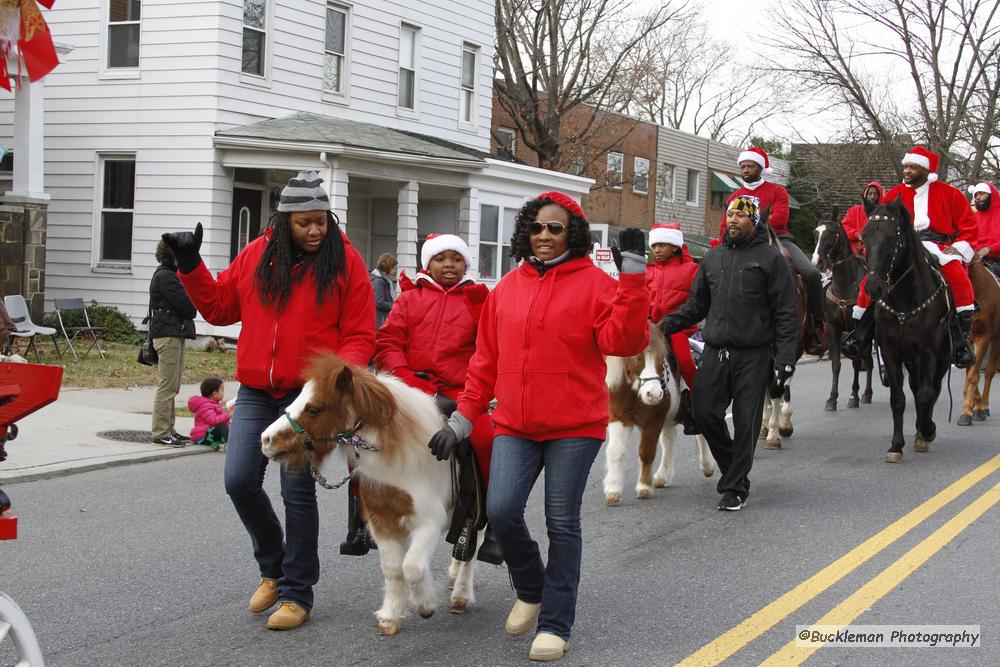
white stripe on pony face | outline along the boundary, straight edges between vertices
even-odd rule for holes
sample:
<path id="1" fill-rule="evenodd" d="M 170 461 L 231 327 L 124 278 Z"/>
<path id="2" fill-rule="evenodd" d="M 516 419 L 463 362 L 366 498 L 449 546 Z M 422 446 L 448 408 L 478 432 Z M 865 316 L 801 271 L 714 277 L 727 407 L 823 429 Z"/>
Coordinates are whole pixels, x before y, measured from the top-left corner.
<path id="1" fill-rule="evenodd" d="M 660 379 L 660 374 L 657 369 L 656 358 L 652 345 L 644 352 L 644 367 L 639 377 L 633 383 L 633 391 L 637 393 L 644 404 L 649 405 L 655 405 L 663 400 L 664 394 Z"/>
<path id="2" fill-rule="evenodd" d="M 819 248 L 821 247 L 822 237 L 826 229 L 826 225 L 822 224 L 816 228 L 816 243 L 812 257 L 812 262 L 814 266 L 818 266 L 819 260 Z"/>

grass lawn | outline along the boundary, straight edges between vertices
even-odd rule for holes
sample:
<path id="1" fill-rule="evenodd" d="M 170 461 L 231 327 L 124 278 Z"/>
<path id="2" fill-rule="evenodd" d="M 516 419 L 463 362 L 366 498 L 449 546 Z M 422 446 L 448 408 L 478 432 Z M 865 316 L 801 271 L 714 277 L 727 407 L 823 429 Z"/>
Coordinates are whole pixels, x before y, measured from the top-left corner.
<path id="1" fill-rule="evenodd" d="M 67 353 L 61 360 L 49 343 L 38 341 L 41 363 L 64 366 L 63 387 L 103 388 L 121 388 L 134 386 L 155 385 L 157 380 L 155 367 L 144 366 L 137 362 L 138 347 L 101 342 L 107 358 L 102 360 L 95 349 L 88 356 L 82 357 L 82 348 L 78 350 L 79 362 L 74 361 L 71 354 Z M 185 354 L 185 364 L 182 377 L 182 383 L 198 383 L 210 376 L 216 376 L 228 381 L 234 377 L 236 362 L 236 351 L 218 352 L 200 352 L 188 349 Z M 34 362 L 34 356 L 29 352 L 20 352 L 29 362 Z"/>

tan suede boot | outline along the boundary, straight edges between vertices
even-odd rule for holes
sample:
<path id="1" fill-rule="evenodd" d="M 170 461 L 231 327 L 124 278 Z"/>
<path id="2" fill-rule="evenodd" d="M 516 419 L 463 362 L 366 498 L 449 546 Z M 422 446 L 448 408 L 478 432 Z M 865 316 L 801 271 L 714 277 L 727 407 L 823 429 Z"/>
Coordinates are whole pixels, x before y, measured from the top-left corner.
<path id="1" fill-rule="evenodd" d="M 309 612 L 297 603 L 289 601 L 282 601 L 277 610 L 269 616 L 267 624 L 267 629 L 272 630 L 289 630 L 299 627 L 309 619 Z"/>
<path id="2" fill-rule="evenodd" d="M 553 661 L 562 658 L 569 649 L 569 643 L 563 638 L 551 633 L 546 632 L 542 632 L 537 634 L 532 644 L 529 654 L 529 659 L 535 661 Z"/>
<path id="3" fill-rule="evenodd" d="M 278 598 L 277 579 L 262 578 L 258 587 L 251 597 L 248 606 L 249 610 L 253 613 L 260 613 L 265 611 L 271 607 L 277 602 Z"/>
<path id="4" fill-rule="evenodd" d="M 540 603 L 528 603 L 517 599 L 506 621 L 505 630 L 507 634 L 513 637 L 521 636 L 532 629 L 536 623 L 540 607 Z"/>

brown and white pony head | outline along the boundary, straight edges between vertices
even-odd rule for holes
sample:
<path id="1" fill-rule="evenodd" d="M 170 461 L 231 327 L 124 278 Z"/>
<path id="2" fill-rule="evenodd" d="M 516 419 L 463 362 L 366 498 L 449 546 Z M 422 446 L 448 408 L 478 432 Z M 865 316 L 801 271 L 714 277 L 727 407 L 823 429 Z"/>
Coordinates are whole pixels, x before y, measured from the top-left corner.
<path id="1" fill-rule="evenodd" d="M 299 396 L 289 405 L 285 416 L 280 417 L 261 434 L 261 447 L 264 455 L 291 468 L 301 468 L 310 460 L 318 467 L 338 445 L 337 435 L 359 427 L 363 438 L 378 449 L 379 457 L 384 464 L 391 464 L 419 444 L 426 450 L 426 442 L 440 425 L 441 418 L 431 397 L 407 386 L 393 376 L 372 373 L 368 370 L 348 363 L 331 352 L 314 357 L 303 376 L 306 382 Z M 301 431 L 294 428 L 297 423 Z"/>
<path id="2" fill-rule="evenodd" d="M 647 405 L 655 405 L 664 400 L 667 378 L 671 370 L 668 361 L 668 351 L 665 339 L 659 327 L 650 323 L 650 343 L 641 354 L 630 357 L 606 357 L 607 368 L 606 381 L 609 388 L 613 389 L 624 383 Z"/>

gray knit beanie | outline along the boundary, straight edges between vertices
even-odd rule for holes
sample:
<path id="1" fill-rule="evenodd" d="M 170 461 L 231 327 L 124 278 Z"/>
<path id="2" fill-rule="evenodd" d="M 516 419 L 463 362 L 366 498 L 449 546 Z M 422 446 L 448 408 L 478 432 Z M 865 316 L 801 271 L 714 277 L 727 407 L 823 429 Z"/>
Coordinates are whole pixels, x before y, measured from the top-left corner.
<path id="1" fill-rule="evenodd" d="M 277 208 L 277 212 L 298 212 L 302 211 L 331 210 L 331 205 L 327 194 L 321 186 L 323 180 L 317 171 L 300 171 L 297 176 L 291 179 L 282 191 L 279 204 Z"/>

